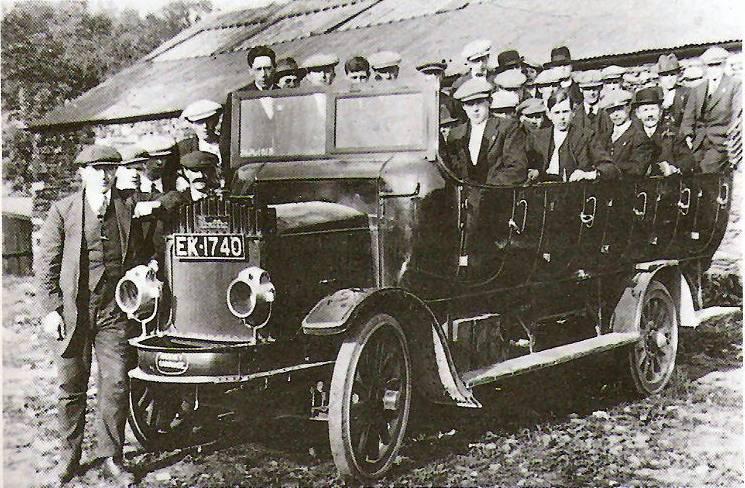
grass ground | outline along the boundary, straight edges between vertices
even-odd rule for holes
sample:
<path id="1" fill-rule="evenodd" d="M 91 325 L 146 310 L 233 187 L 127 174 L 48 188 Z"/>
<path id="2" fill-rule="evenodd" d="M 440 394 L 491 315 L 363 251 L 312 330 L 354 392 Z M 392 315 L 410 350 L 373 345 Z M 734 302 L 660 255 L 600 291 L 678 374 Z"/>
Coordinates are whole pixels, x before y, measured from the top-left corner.
<path id="1" fill-rule="evenodd" d="M 695 330 L 682 330 L 677 371 L 670 385 L 662 394 L 642 400 L 631 397 L 618 381 L 619 363 L 624 362 L 615 354 L 586 358 L 556 368 L 514 378 L 476 391 L 485 408 L 476 411 L 425 407 L 413 412 L 410 433 L 394 471 L 380 486 L 528 486 L 532 487 L 707 486 L 739 486 L 743 483 L 742 356 L 742 314 L 708 321 Z M 212 487 L 235 486 L 326 486 L 340 484 L 331 461 L 324 423 L 267 419 L 272 412 L 253 407 L 259 421 L 226 423 L 217 441 L 205 445 L 154 454 L 144 452 L 129 438 L 126 457 L 143 478 L 139 486 Z M 23 279 L 5 279 L 3 286 L 3 334 L 4 470 L 5 486 L 44 486 L 50 482 L 49 474 L 55 465 L 54 370 L 51 343 L 40 336 L 33 287 Z M 95 463 L 88 463 L 88 471 L 76 482 L 80 486 L 107 486 L 98 477 Z M 84 462 L 92 451 L 91 441 L 86 439 Z M 95 385 L 91 386 L 89 398 L 95 398 Z"/>

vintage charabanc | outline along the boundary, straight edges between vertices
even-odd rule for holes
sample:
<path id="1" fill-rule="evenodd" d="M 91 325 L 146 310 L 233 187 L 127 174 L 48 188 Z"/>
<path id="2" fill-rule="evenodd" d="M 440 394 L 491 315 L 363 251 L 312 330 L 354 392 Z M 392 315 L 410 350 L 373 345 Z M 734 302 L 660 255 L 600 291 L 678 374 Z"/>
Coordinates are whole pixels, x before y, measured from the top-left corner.
<path id="1" fill-rule="evenodd" d="M 478 186 L 459 180 L 438 157 L 438 89 L 430 84 L 400 82 L 365 89 L 295 90 L 233 93 L 231 155 L 223 164 L 232 181 L 225 192 L 181 207 L 166 233 L 165 278 L 161 294 L 151 276 L 130 276 L 121 281 L 117 297 L 123 309 L 142 322 L 142 334 L 131 341 L 138 354 L 138 366 L 131 371 L 131 427 L 143 445 L 154 450 L 181 442 L 211 416 L 198 413 L 229 404 L 236 391 L 250 392 L 249 398 L 272 398 L 292 389 L 297 414 L 327 422 L 332 455 L 341 476 L 370 482 L 389 472 L 403 440 L 413 401 L 480 408 L 474 387 L 616 347 L 624 359 L 620 369 L 638 394 L 656 394 L 668 383 L 675 366 L 679 326 L 695 326 L 695 308 L 700 307 L 701 276 L 724 234 L 730 205 L 731 173 L 625 179 L 612 182 L 544 183 L 512 187 Z M 266 417 L 278 402 L 267 400 L 252 408 L 244 395 L 232 409 Z M 574 322 L 590 324 L 579 328 L 566 325 Z"/>

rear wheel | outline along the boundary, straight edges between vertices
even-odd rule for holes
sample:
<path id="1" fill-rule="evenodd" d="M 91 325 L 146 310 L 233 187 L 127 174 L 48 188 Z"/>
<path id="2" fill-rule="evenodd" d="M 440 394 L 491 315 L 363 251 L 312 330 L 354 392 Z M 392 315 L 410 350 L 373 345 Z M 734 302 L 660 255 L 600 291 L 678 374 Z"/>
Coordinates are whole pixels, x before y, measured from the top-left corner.
<path id="1" fill-rule="evenodd" d="M 642 308 L 639 326 L 641 337 L 631 350 L 628 356 L 631 380 L 636 391 L 644 396 L 658 393 L 667 385 L 674 371 L 678 344 L 678 328 L 676 308 L 673 299 L 665 286 L 657 281 L 651 281 L 646 291 Z"/>
<path id="2" fill-rule="evenodd" d="M 196 424 L 196 387 L 164 384 L 154 384 L 132 378 L 130 385 L 129 406 L 129 423 L 136 438 L 145 449 L 154 451 L 187 445 L 194 441 L 192 434 Z"/>
<path id="3" fill-rule="evenodd" d="M 390 468 L 403 441 L 409 414 L 411 393 L 411 362 L 408 348 L 402 327 L 394 317 L 382 313 L 371 316 L 352 329 L 340 348 L 334 369 L 330 391 L 329 412 L 329 438 L 334 461 L 343 478 L 371 482 L 385 475 Z"/>

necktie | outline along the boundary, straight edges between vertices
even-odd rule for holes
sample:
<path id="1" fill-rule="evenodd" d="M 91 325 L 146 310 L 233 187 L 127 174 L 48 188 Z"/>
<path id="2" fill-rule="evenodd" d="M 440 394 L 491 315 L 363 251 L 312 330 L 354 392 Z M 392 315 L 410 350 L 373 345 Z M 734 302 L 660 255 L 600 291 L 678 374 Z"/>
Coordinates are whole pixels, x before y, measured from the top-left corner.
<path id="1" fill-rule="evenodd" d="M 103 194 L 102 200 L 97 213 L 97 217 L 99 221 L 100 225 L 100 237 L 101 241 L 109 240 L 107 239 L 109 238 L 105 235 L 103 222 L 108 205 L 108 196 Z"/>

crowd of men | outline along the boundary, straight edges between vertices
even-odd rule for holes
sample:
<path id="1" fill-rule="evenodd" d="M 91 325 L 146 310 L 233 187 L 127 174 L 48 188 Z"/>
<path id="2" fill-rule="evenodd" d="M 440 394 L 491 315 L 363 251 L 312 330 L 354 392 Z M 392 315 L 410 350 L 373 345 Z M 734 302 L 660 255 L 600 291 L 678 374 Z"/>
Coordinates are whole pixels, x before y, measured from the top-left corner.
<path id="1" fill-rule="evenodd" d="M 634 71 L 617 66 L 575 73 L 568 47 L 553 48 L 550 62 L 543 66 L 525 59 L 515 50 L 502 51 L 492 63 L 491 42 L 479 39 L 465 46 L 462 53 L 468 69 L 464 74 L 451 74 L 445 60 L 424 61 L 416 67 L 421 76 L 436 79 L 440 85 L 440 154 L 445 166 L 459 178 L 474 183 L 505 185 L 549 181 L 611 180 L 628 175 L 664 175 L 720 171 L 742 154 L 739 139 L 741 112 L 740 57 L 714 46 L 685 68 L 673 53 L 662 55 L 651 71 Z M 40 282 L 39 304 L 45 311 L 42 328 L 58 341 L 59 413 L 62 443 L 59 479 L 65 484 L 79 472 L 92 351 L 98 356 L 98 418 L 95 424 L 103 476 L 122 486 L 135 480 L 122 461 L 131 351 L 126 340 L 132 335 L 131 324 L 115 304 L 115 286 L 128 268 L 145 265 L 158 274 L 164 246 L 157 243 L 162 217 L 183 203 L 198 200 L 225 187 L 222 162 L 228 157 L 232 106 L 230 95 L 223 105 L 211 100 L 196 100 L 183 110 L 182 117 L 192 128 L 192 135 L 179 141 L 164 135 L 144 136 L 126 158 L 112 146 L 94 145 L 84 148 L 76 159 L 83 189 L 53 204 L 42 230 L 41 246 L 36 261 Z M 318 53 L 298 64 L 292 57 L 277 60 L 273 50 L 261 45 L 247 51 L 247 62 L 252 83 L 240 89 L 259 91 L 334 84 L 340 59 L 334 54 Z M 367 56 L 354 56 L 343 62 L 343 74 L 349 84 L 384 83 L 399 78 L 401 55 L 390 50 Z"/>

